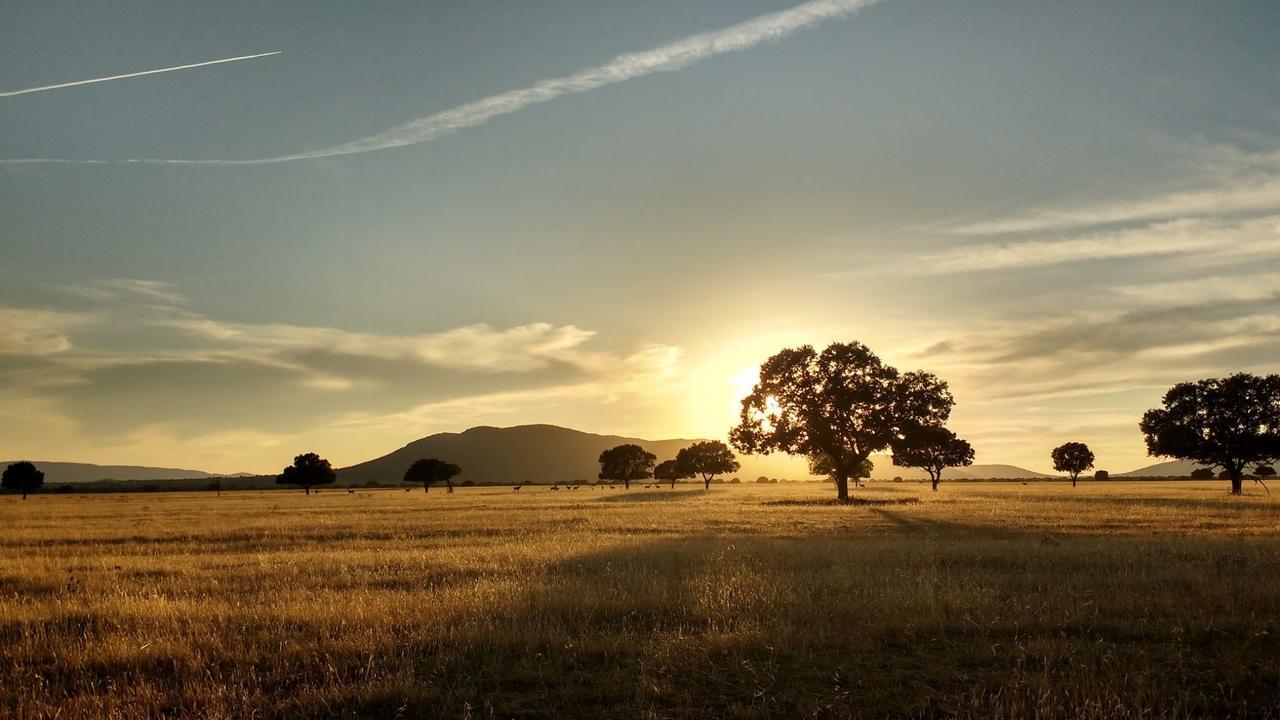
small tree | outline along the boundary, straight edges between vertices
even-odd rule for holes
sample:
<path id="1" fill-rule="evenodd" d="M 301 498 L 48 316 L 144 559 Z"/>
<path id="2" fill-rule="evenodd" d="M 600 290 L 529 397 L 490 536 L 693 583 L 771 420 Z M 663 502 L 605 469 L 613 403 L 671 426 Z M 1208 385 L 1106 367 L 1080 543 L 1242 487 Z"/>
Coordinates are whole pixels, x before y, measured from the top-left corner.
<path id="1" fill-rule="evenodd" d="M 940 426 L 928 426 L 915 429 L 894 444 L 893 461 L 894 466 L 921 468 L 927 472 L 931 480 L 933 492 L 937 490 L 942 472 L 946 467 L 970 466 L 974 459 L 974 451 L 968 442 L 956 436 L 952 431 Z"/>
<path id="2" fill-rule="evenodd" d="M 29 493 L 33 492 L 43 485 L 45 476 L 43 472 L 37 469 L 35 465 L 27 461 L 19 461 L 9 465 L 0 476 L 0 485 L 3 489 L 20 492 L 24 501 Z"/>
<path id="3" fill-rule="evenodd" d="M 1078 475 L 1093 467 L 1095 456 L 1085 443 L 1075 442 L 1068 442 L 1054 449 L 1051 454 L 1054 470 L 1061 472 L 1065 472 L 1070 475 L 1073 487 L 1076 487 Z"/>
<path id="4" fill-rule="evenodd" d="M 634 444 L 623 444 L 602 452 L 599 458 L 601 469 L 599 479 L 609 481 L 620 481 L 624 483 L 624 488 L 629 489 L 630 481 L 651 478 L 656 460 L 655 455 Z"/>
<path id="5" fill-rule="evenodd" d="M 710 482 L 716 475 L 735 472 L 741 468 L 733 453 L 725 443 L 718 441 L 705 441 L 696 443 L 679 451 L 675 460 L 682 470 L 701 475 L 704 482 L 704 489 L 709 489 Z"/>
<path id="6" fill-rule="evenodd" d="M 1220 468 L 1229 475 L 1232 495 L 1241 495 L 1244 469 L 1251 464 L 1267 464 L 1280 460 L 1280 375 L 1255 376 L 1244 372 L 1226 377 L 1177 384 L 1164 395 L 1161 408 L 1148 410 L 1138 425 L 1144 434 L 1149 454 L 1189 460 L 1208 466 Z"/>
<path id="7" fill-rule="evenodd" d="M 303 487 L 306 494 L 310 495 L 310 489 L 315 486 L 333 484 L 336 480 L 336 474 L 327 460 L 314 453 L 305 453 L 295 457 L 292 465 L 286 467 L 276 479 L 277 484 L 295 485 Z"/>
<path id="8" fill-rule="evenodd" d="M 1214 479 L 1215 475 L 1212 468 L 1194 468 L 1190 475 L 1190 479 L 1195 480 L 1209 480 Z"/>
<path id="9" fill-rule="evenodd" d="M 429 484 L 441 482 L 447 484 L 448 492 L 453 493 L 452 479 L 462 472 L 459 466 L 434 458 L 416 460 L 406 471 L 402 481 L 409 483 L 422 484 L 424 488 L 424 493 L 429 492 Z"/>
<path id="10" fill-rule="evenodd" d="M 673 490 L 677 479 L 686 479 L 694 477 L 694 471 L 682 468 L 676 459 L 670 459 L 657 464 L 653 472 L 653 476 L 656 480 L 663 481 L 669 481 Z"/>
<path id="11" fill-rule="evenodd" d="M 1100 481 L 1106 481 L 1110 479 L 1109 471 L 1105 470 L 1097 470 L 1094 474 L 1094 479 Z"/>
<path id="12" fill-rule="evenodd" d="M 848 484 L 871 454 L 882 450 L 917 426 L 945 424 L 954 403 L 945 383 L 932 374 L 919 372 L 903 373 L 884 363 L 867 346 L 855 342 L 831 344 L 820 353 L 810 346 L 784 350 L 770 358 L 760 367 L 760 380 L 741 404 L 740 423 L 730 431 L 730 439 L 735 449 L 750 454 L 765 454 L 779 451 L 807 457 L 811 464 L 820 462 L 836 485 L 838 500 L 849 501 Z"/>

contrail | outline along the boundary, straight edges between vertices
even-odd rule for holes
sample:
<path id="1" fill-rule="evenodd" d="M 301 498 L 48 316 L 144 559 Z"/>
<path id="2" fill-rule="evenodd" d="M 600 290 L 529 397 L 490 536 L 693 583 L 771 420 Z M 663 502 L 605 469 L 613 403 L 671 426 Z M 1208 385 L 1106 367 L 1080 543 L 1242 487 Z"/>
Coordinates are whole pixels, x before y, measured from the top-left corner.
<path id="1" fill-rule="evenodd" d="M 295 154 L 249 159 L 135 159 L 115 161 L 96 161 L 35 158 L 0 160 L 0 164 L 31 164 L 54 163 L 89 164 L 122 163 L 174 165 L 264 165 L 369 152 L 428 142 L 464 129 L 481 125 L 496 117 L 511 114 L 532 105 L 548 102 L 565 95 L 581 93 L 626 80 L 656 73 L 680 70 L 709 57 L 750 48 L 761 43 L 780 40 L 797 31 L 848 16 L 880 0 L 813 0 L 787 10 L 762 15 L 719 30 L 698 34 L 650 50 L 620 55 L 604 65 L 588 68 L 567 76 L 540 81 L 530 86 L 492 96 L 402 124 L 380 133 L 338 145 Z"/>
<path id="2" fill-rule="evenodd" d="M 270 52 L 213 60 L 164 68 L 136 72 L 91 79 L 37 87 L 14 91 L 0 92 L 0 97 L 9 97 L 84 85 L 145 76 L 244 60 L 266 57 L 281 54 L 282 50 Z"/>

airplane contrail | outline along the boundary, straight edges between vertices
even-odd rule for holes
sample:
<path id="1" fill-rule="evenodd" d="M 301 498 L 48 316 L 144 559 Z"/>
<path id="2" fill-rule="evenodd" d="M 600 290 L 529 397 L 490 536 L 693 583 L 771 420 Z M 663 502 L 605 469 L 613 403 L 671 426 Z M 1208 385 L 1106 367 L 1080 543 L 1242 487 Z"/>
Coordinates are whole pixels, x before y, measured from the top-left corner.
<path id="1" fill-rule="evenodd" d="M 30 88 L 14 91 L 0 92 L 0 97 L 9 97 L 41 92 L 58 89 L 125 79 L 194 68 L 271 56 L 281 54 L 282 51 L 269 52 L 212 60 L 176 66 L 116 75 Z"/>
<path id="2" fill-rule="evenodd" d="M 369 152 L 428 142 L 464 129 L 481 125 L 496 117 L 505 115 L 570 94 L 582 93 L 626 80 L 661 72 L 680 70 L 707 58 L 750 48 L 764 42 L 778 41 L 800 30 L 813 27 L 827 21 L 846 17 L 881 0 L 812 0 L 789 9 L 759 16 L 722 29 L 698 34 L 649 50 L 621 55 L 605 64 L 585 69 L 569 75 L 540 81 L 527 87 L 502 93 L 408 122 L 379 133 L 338 145 L 287 155 L 247 159 L 169 159 L 149 158 L 112 161 L 40 158 L 0 159 L 0 164 L 145 164 L 168 165 L 264 165 Z"/>

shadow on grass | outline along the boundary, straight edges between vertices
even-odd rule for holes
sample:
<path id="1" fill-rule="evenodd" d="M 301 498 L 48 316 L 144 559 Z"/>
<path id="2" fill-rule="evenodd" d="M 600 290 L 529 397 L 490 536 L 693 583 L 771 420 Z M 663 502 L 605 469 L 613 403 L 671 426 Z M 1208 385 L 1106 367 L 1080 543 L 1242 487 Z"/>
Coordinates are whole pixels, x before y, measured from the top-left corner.
<path id="1" fill-rule="evenodd" d="M 917 505 L 921 502 L 918 498 L 911 497 L 899 498 L 873 498 L 853 497 L 845 501 L 834 499 L 789 499 L 765 501 L 760 504 L 768 506 L 838 506 L 871 507 Z"/>
<path id="2" fill-rule="evenodd" d="M 602 502 L 650 502 L 671 501 L 689 498 L 695 496 L 705 496 L 708 492 L 700 488 L 695 490 L 642 490 L 623 491 L 619 494 L 608 495 L 598 498 Z"/>

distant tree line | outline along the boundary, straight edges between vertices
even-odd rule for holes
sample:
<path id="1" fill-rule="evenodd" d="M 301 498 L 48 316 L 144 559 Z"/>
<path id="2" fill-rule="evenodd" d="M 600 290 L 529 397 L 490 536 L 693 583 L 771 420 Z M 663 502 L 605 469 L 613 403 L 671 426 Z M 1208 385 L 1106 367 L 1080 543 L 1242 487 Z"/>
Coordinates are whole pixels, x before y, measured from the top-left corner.
<path id="1" fill-rule="evenodd" d="M 739 421 L 729 432 L 731 446 L 719 441 L 696 442 L 663 462 L 636 444 L 623 444 L 601 452 L 598 480 L 623 485 L 652 478 L 673 487 L 678 480 L 700 478 L 707 490 L 716 477 L 741 469 L 732 449 L 748 454 L 782 452 L 807 458 L 812 473 L 830 477 L 840 501 L 849 501 L 849 483 L 870 476 L 872 454 L 891 450 L 894 466 L 924 469 L 936 491 L 945 468 L 970 466 L 975 458 L 972 446 L 945 426 L 955 403 L 946 383 L 927 371 L 902 372 L 887 364 L 862 343 L 833 343 L 820 352 L 809 345 L 780 351 L 761 365 L 758 382 L 741 402 Z M 1162 397 L 1162 406 L 1145 412 L 1139 424 L 1150 456 L 1184 459 L 1202 466 L 1191 473 L 1193 479 L 1212 479 L 1216 468 L 1230 483 L 1230 493 L 1240 495 L 1246 478 L 1262 482 L 1277 475 L 1273 465 L 1280 461 L 1280 375 L 1239 374 L 1176 384 Z M 313 488 L 333 484 L 338 477 L 329 462 L 315 453 L 303 453 L 276 477 L 276 483 L 301 487 L 308 496 Z M 424 486 L 443 483 L 451 493 L 461 467 L 437 458 L 425 458 L 410 464 L 402 481 Z M 1050 455 L 1055 470 L 1069 475 L 1074 488 L 1080 475 L 1094 467 L 1095 455 L 1085 443 L 1074 441 L 1055 447 Z M 1 488 L 26 496 L 43 486 L 44 474 L 28 461 L 9 464 L 0 480 Z M 1098 470 L 1094 479 L 1110 479 L 1106 471 Z"/>

